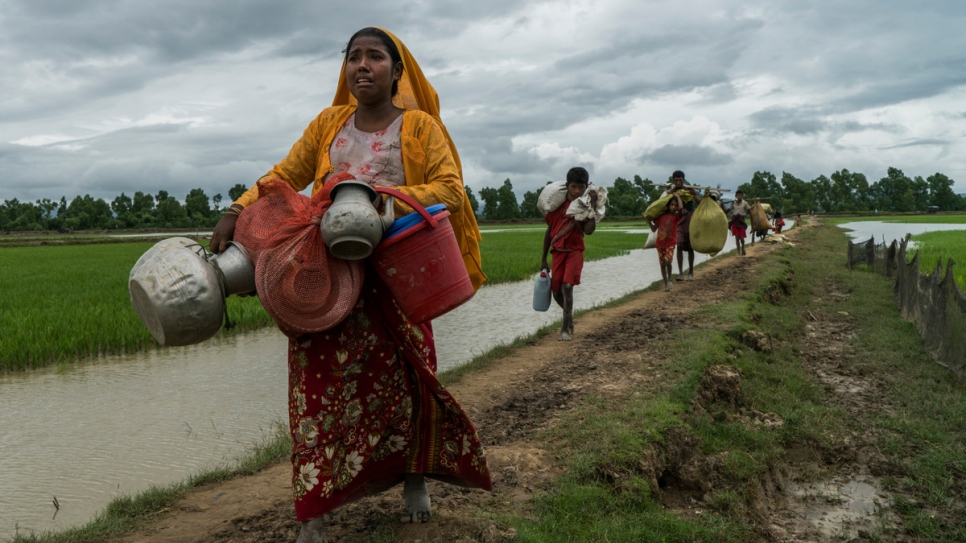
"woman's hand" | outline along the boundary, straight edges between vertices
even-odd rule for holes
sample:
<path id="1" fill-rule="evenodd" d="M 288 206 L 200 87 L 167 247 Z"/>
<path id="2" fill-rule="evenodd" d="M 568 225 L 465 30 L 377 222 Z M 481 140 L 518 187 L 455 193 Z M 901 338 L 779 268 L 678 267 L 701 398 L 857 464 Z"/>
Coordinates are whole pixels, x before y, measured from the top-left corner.
<path id="1" fill-rule="evenodd" d="M 550 268 L 547 261 L 546 257 L 544 257 L 541 262 L 540 269 L 543 270 L 549 270 Z"/>
<path id="2" fill-rule="evenodd" d="M 209 249 L 216 254 L 222 253 L 227 247 L 228 242 L 232 241 L 236 223 L 238 218 L 238 214 L 226 213 L 219 221 L 214 228 L 209 245 Z"/>

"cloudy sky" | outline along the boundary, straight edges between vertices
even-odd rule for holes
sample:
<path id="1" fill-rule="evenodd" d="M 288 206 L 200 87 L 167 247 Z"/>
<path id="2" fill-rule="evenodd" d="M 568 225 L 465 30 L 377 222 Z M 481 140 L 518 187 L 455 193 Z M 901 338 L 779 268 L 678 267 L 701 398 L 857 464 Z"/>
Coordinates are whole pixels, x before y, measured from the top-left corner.
<path id="1" fill-rule="evenodd" d="M 389 28 L 407 44 L 440 94 L 442 115 L 461 152 L 466 183 L 475 190 L 511 179 L 518 195 L 564 177 L 569 166 L 584 165 L 598 183 L 608 187 L 617 176 L 663 180 L 675 169 L 684 169 L 690 182 L 734 188 L 759 169 L 809 180 L 844 168 L 863 173 L 874 183 L 892 165 L 915 177 L 941 172 L 956 180 L 954 190 L 966 194 L 966 3 L 956 0 L 916 2 L 891 0 L 721 0 L 593 0 L 585 1 L 477 0 L 370 0 L 366 2 L 247 0 L 0 0 L 0 200 L 92 196 L 112 200 L 117 194 L 165 190 L 179 198 L 198 186 L 211 196 L 239 183 L 250 184 L 283 157 L 315 114 L 331 103 L 345 42 L 356 29 L 371 25 Z"/>

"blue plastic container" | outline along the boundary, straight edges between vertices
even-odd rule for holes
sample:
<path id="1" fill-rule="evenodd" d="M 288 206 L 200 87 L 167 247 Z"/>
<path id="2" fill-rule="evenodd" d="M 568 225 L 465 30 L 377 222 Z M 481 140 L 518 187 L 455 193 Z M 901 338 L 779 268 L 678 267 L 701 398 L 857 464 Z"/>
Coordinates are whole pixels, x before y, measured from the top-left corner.
<path id="1" fill-rule="evenodd" d="M 385 240 L 401 232 L 418 224 L 424 220 L 418 212 L 412 212 L 401 218 L 395 220 L 389 228 L 383 232 L 382 240 Z M 426 211 L 434 217 L 446 209 L 446 205 L 441 203 L 427 207 Z"/>
<path id="2" fill-rule="evenodd" d="M 535 278 L 533 301 L 533 310 L 544 312 L 549 309 L 551 302 L 551 278 L 548 270 L 544 269 Z"/>

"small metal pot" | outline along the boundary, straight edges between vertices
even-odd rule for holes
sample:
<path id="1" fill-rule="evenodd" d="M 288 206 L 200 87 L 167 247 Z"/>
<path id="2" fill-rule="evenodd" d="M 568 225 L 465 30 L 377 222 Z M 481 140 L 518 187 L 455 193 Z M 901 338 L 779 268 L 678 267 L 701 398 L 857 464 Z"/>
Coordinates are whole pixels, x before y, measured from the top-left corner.
<path id="1" fill-rule="evenodd" d="M 235 242 L 229 242 L 226 251 L 208 258 L 208 262 L 214 266 L 220 273 L 224 296 L 235 295 L 247 296 L 256 292 L 254 269 L 253 264 L 246 249 L 242 245 Z"/>
<path id="2" fill-rule="evenodd" d="M 385 215 L 380 216 L 376 208 L 380 197 L 368 184 L 356 181 L 343 181 L 332 189 L 332 204 L 322 217 L 320 225 L 323 240 L 332 255 L 343 260 L 360 260 L 368 257 L 381 240 L 384 230 L 390 226 L 394 220 L 394 198 L 387 199 Z"/>

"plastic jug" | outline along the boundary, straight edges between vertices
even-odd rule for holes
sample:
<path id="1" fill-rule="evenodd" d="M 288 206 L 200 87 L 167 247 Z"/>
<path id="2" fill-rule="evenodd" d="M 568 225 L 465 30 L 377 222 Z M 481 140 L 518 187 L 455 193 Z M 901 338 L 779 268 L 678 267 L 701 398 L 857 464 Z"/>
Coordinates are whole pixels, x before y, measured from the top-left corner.
<path id="1" fill-rule="evenodd" d="M 551 281 L 549 271 L 544 269 L 536 276 L 535 281 L 533 299 L 533 309 L 541 312 L 549 310 L 551 302 Z"/>

